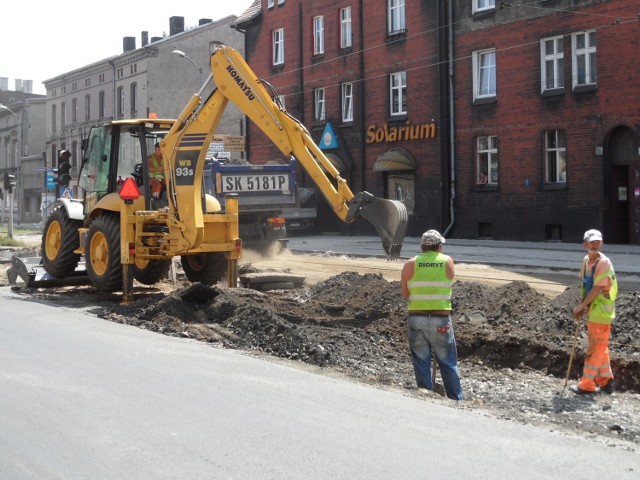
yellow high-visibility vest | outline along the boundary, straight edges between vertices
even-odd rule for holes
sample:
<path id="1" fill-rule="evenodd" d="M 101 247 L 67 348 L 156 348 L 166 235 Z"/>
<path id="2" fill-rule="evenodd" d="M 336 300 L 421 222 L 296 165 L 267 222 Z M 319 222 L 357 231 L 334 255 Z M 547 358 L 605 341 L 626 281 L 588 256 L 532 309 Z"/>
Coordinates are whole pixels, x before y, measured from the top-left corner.
<path id="1" fill-rule="evenodd" d="M 408 280 L 407 285 L 409 291 L 408 306 L 408 311 L 443 310 L 451 310 L 452 286 L 454 282 L 446 276 L 446 264 L 450 257 L 436 251 L 427 251 L 415 256 L 414 273 L 412 277 Z"/>

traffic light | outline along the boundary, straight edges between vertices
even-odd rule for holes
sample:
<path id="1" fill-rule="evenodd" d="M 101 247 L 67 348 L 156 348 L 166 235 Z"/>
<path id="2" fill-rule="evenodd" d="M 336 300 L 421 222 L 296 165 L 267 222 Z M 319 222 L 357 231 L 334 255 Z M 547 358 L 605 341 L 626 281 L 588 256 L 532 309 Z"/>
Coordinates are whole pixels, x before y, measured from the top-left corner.
<path id="1" fill-rule="evenodd" d="M 13 190 L 16 185 L 16 183 L 15 176 L 10 174 L 6 171 L 4 174 L 4 190 L 10 193 L 13 193 Z"/>
<path id="2" fill-rule="evenodd" d="M 71 175 L 69 174 L 71 166 L 68 162 L 64 161 L 58 165 L 57 172 L 57 182 L 59 186 L 67 187 L 71 179 Z M 55 175 L 55 170 L 54 173 Z"/>

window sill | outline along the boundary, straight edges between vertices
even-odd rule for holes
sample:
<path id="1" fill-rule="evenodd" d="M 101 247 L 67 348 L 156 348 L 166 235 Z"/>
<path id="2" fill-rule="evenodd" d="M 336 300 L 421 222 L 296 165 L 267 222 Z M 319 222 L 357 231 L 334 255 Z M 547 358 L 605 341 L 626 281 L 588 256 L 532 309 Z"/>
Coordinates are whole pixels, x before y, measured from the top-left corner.
<path id="1" fill-rule="evenodd" d="M 387 121 L 389 125 L 389 127 L 393 126 L 393 122 L 403 122 L 407 120 L 408 118 L 408 114 L 404 113 L 403 114 L 391 115 L 387 118 Z"/>
<path id="2" fill-rule="evenodd" d="M 576 93 L 584 93 L 593 92 L 597 90 L 597 84 L 588 84 L 586 85 L 578 85 L 573 87 L 573 92 Z"/>
<path id="3" fill-rule="evenodd" d="M 472 105 L 477 105 L 488 104 L 497 103 L 497 96 L 492 96 L 488 97 L 475 98 Z"/>
<path id="4" fill-rule="evenodd" d="M 400 40 L 404 40 L 406 38 L 407 34 L 407 30 L 405 28 L 404 30 L 400 30 L 392 32 L 387 32 L 387 35 L 385 39 L 385 43 L 392 43 Z"/>
<path id="5" fill-rule="evenodd" d="M 343 56 L 350 55 L 353 51 L 353 47 L 351 46 L 347 46 L 349 47 L 344 47 L 340 49 L 338 53 L 340 57 L 341 56 Z"/>
<path id="6" fill-rule="evenodd" d="M 545 183 L 543 187 L 543 190 L 548 191 L 562 191 L 567 189 L 567 185 L 566 182 L 559 182 L 557 183 Z"/>
<path id="7" fill-rule="evenodd" d="M 316 53 L 318 54 L 313 54 L 311 61 L 312 64 L 320 63 L 320 62 L 324 61 L 324 53 Z"/>
<path id="8" fill-rule="evenodd" d="M 493 8 L 489 8 L 473 12 L 472 14 L 472 18 L 473 20 L 480 19 L 484 19 L 485 17 L 494 16 L 496 9 L 494 6 Z"/>
<path id="9" fill-rule="evenodd" d="M 543 97 L 547 97 L 560 96 L 564 95 L 564 89 L 562 86 L 561 88 L 547 89 L 541 92 L 541 96 Z"/>
<path id="10" fill-rule="evenodd" d="M 278 74 L 283 72 L 284 70 L 284 64 L 282 63 L 283 64 L 272 65 L 271 71 L 272 75 Z"/>
<path id="11" fill-rule="evenodd" d="M 476 184 L 475 186 L 478 191 L 497 191 L 498 189 L 498 184 L 496 183 L 488 183 L 484 184 Z"/>

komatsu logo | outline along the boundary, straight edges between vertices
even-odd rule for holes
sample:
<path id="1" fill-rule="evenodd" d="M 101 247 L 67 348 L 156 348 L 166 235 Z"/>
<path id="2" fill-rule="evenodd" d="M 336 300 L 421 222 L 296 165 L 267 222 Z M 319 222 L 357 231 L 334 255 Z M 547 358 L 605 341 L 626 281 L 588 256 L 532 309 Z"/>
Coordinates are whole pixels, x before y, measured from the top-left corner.
<path id="1" fill-rule="evenodd" d="M 240 88 L 245 94 L 248 98 L 251 101 L 255 99 L 255 95 L 252 91 L 250 87 L 245 84 L 240 74 L 229 64 L 226 69 L 237 84 Z"/>

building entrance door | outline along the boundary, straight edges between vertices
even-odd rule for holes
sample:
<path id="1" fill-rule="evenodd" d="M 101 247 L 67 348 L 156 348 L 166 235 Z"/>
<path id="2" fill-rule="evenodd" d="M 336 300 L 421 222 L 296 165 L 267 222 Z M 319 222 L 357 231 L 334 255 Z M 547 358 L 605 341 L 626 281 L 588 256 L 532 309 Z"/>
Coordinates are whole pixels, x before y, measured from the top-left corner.
<path id="1" fill-rule="evenodd" d="M 625 165 L 614 165 L 612 169 L 611 215 L 611 220 L 612 236 L 608 243 L 625 244 L 629 243 L 629 177 L 628 173 L 629 167 Z"/>
<path id="2" fill-rule="evenodd" d="M 606 146 L 607 163 L 611 169 L 610 174 L 609 209 L 610 226 L 604 225 L 606 231 L 610 228 L 608 243 L 616 243 L 620 244 L 640 242 L 640 179 L 638 173 L 640 166 L 638 155 L 638 143 L 632 130 L 626 127 L 618 127 L 610 132 Z"/>

